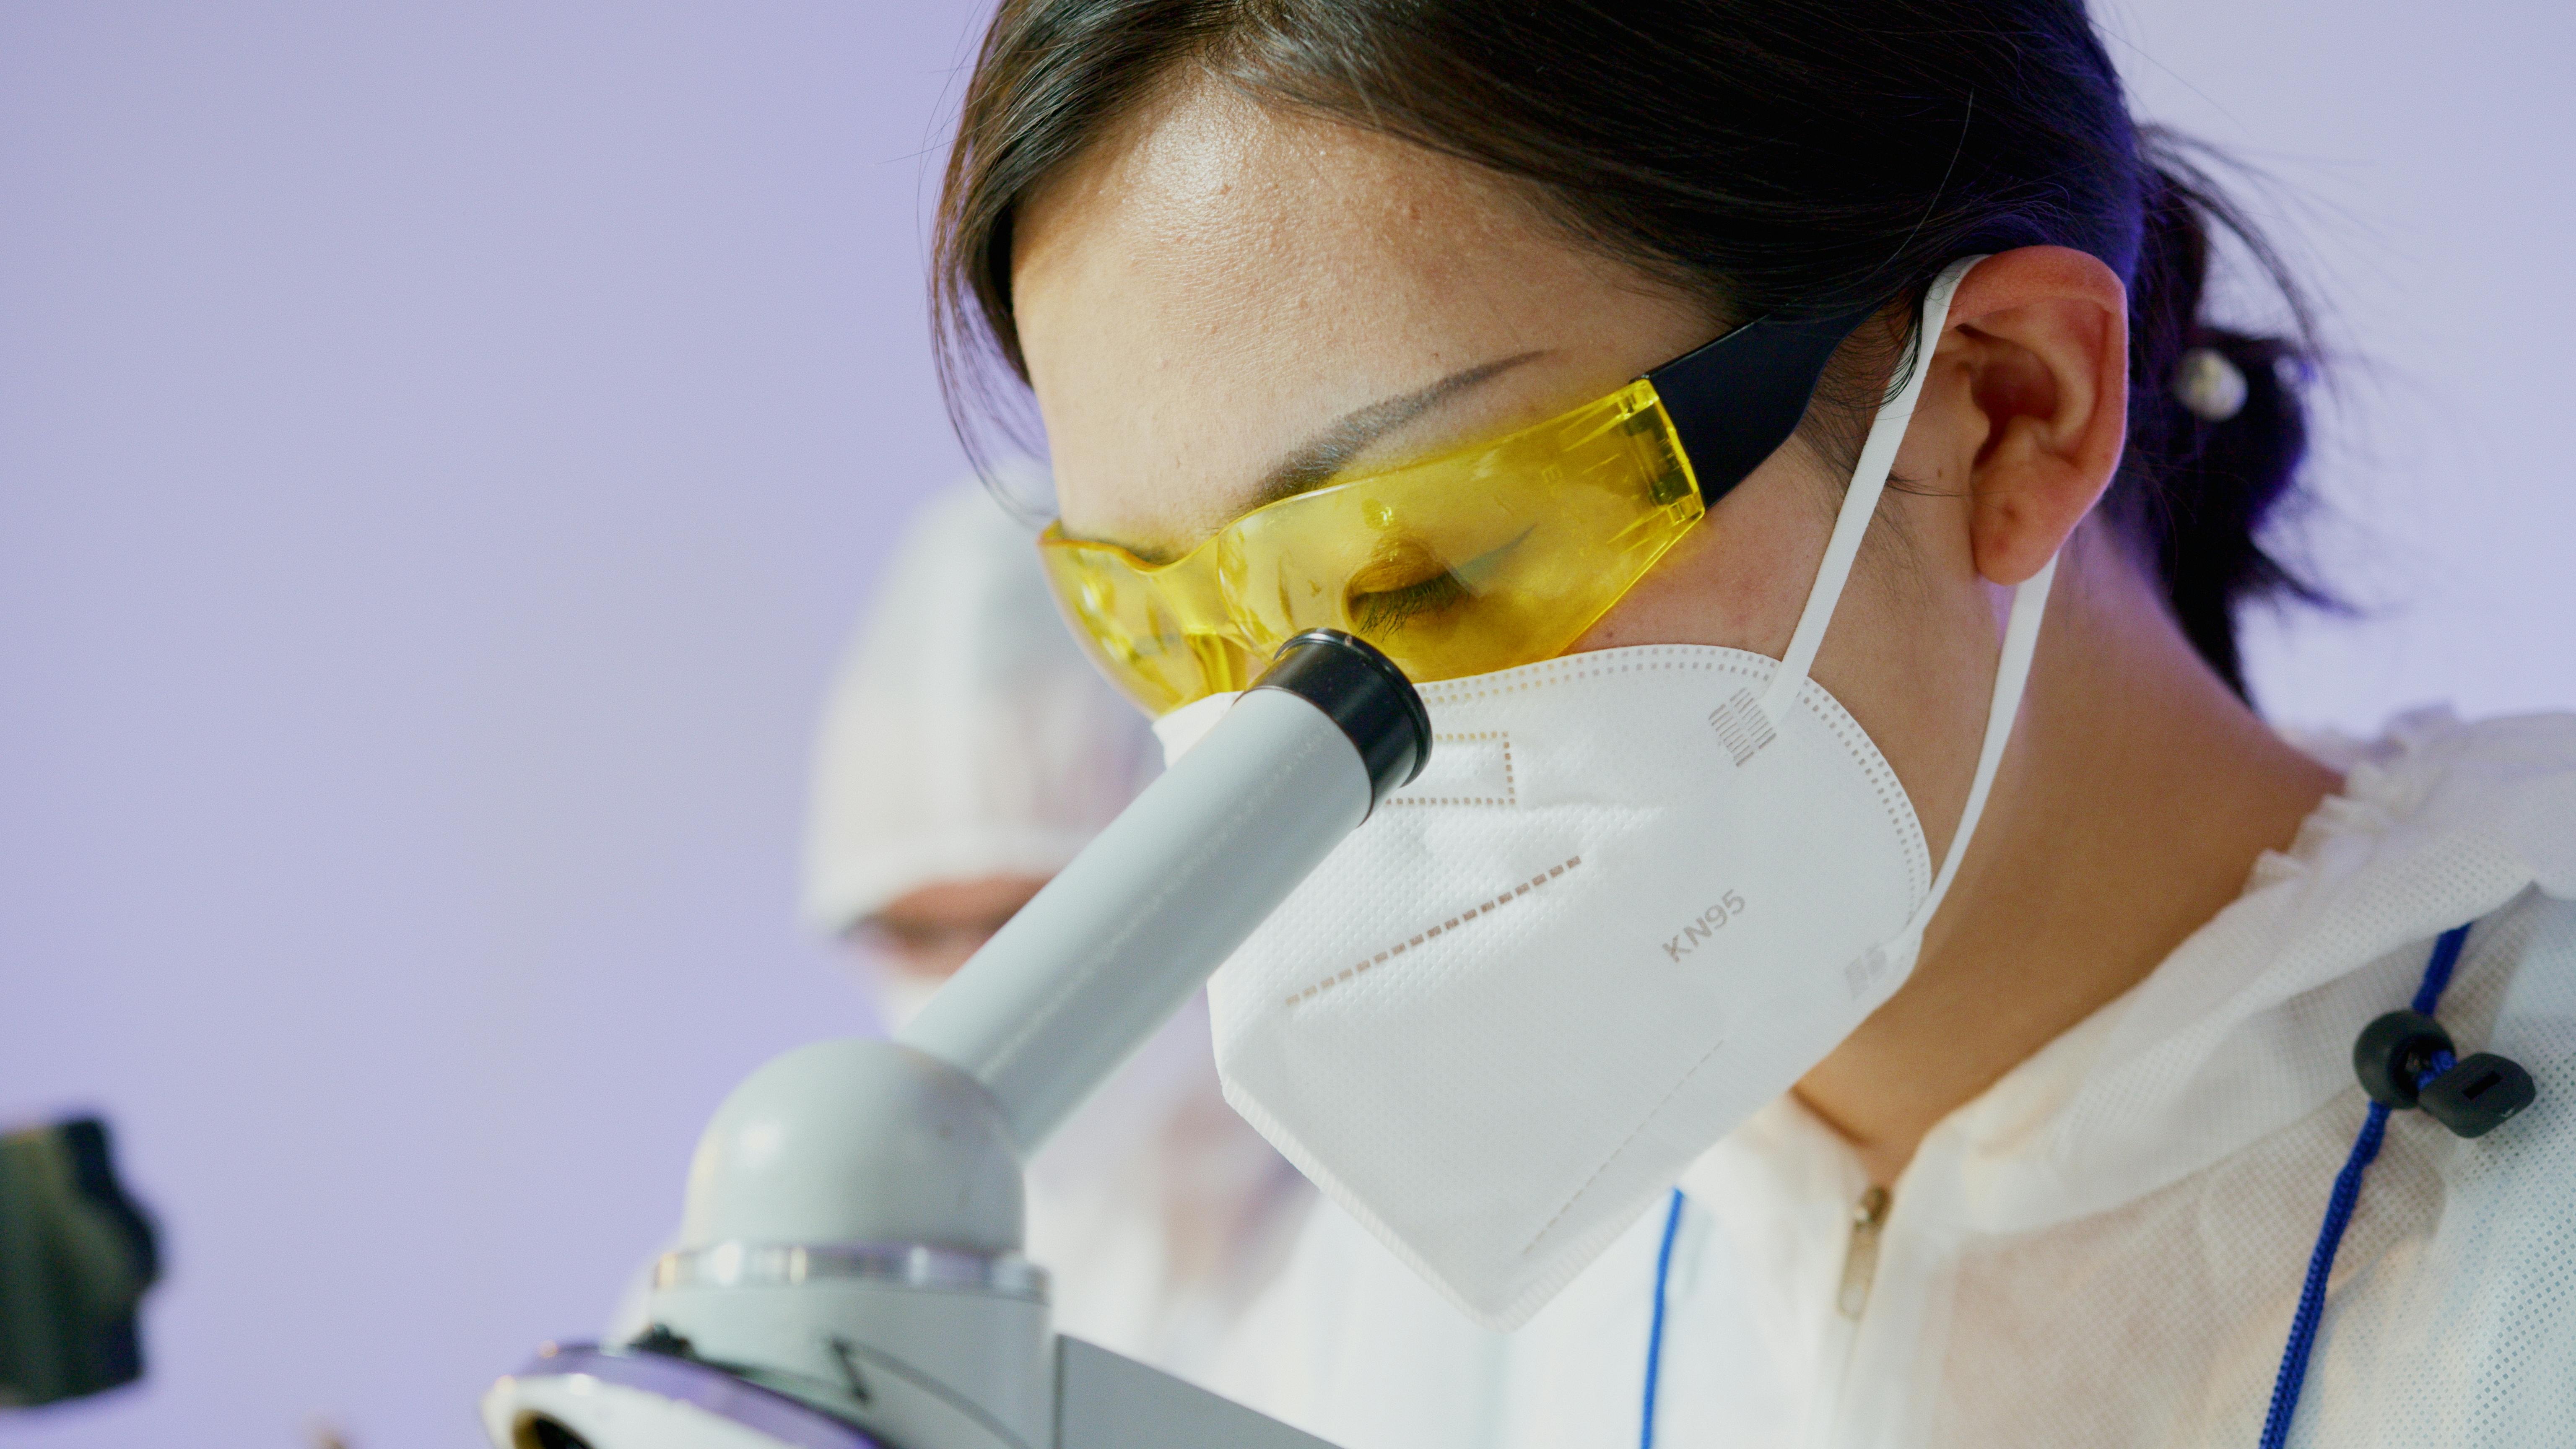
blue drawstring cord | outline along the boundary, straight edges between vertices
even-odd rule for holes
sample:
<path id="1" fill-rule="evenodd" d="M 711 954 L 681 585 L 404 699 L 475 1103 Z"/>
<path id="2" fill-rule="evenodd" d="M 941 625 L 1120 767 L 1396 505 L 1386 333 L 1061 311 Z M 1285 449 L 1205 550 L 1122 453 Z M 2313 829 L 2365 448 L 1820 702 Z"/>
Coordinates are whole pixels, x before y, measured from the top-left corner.
<path id="1" fill-rule="evenodd" d="M 1684 1202 L 1683 1193 L 1677 1187 L 1671 1191 L 1657 1259 L 1652 1311 L 1644 1384 L 1640 1449 L 1653 1449 L 1655 1435 L 1661 1353 L 1666 1315 L 1666 1293 L 1671 1262 Z"/>
<path id="2" fill-rule="evenodd" d="M 2389 1106 L 2373 1101 L 2351 1153 L 2335 1181 L 2323 1225 L 2312 1255 L 2260 1440 L 2261 1449 L 2284 1449 L 2321 1319 L 2327 1282 L 2341 1241 L 2353 1213 L 2364 1173 L 2381 1148 L 2390 1112 Z M 2462 925 L 2444 933 L 2435 945 L 2411 1009 L 2420 1015 L 2432 1016 L 2463 949 L 2471 926 Z M 2454 1066 L 2451 1052 L 2439 1052 L 2418 1078 L 2420 1087 Z"/>

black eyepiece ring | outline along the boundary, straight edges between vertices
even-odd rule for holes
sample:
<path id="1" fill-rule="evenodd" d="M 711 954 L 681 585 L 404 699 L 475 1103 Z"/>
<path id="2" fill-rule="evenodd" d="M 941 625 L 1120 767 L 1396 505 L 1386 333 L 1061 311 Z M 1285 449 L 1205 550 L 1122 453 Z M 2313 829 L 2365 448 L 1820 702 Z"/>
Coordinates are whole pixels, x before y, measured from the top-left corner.
<path id="1" fill-rule="evenodd" d="M 1367 642 L 1340 630 L 1318 629 L 1296 635 L 1279 648 L 1270 666 L 1251 687 L 1285 690 L 1316 706 L 1341 729 L 1357 750 L 1371 780 L 1371 806 L 1418 777 L 1431 755 L 1432 733 L 1427 707 L 1399 667 Z"/>

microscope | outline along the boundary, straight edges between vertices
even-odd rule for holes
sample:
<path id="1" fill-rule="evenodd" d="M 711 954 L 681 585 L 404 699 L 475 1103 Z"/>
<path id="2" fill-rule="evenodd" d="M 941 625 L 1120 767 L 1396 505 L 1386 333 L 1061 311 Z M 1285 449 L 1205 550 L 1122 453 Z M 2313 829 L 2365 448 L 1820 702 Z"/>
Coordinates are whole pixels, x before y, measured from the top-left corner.
<path id="1" fill-rule="evenodd" d="M 625 1345 L 551 1345 L 485 1394 L 481 1416 L 495 1449 L 1331 1449 L 1315 1439 L 1149 1367 L 1052 1330 L 1044 1269 L 1023 1257 L 1023 1165 L 1083 1100 L 1117 1070 L 1385 796 L 1418 776 L 1432 748 L 1428 711 L 1396 665 L 1351 635 L 1324 629 L 1292 638 L 1225 716 L 971 959 L 897 1038 L 816 1042 L 769 1061 L 725 1099 L 698 1144 L 689 1173 L 680 1247 L 656 1264 L 647 1332 Z"/>

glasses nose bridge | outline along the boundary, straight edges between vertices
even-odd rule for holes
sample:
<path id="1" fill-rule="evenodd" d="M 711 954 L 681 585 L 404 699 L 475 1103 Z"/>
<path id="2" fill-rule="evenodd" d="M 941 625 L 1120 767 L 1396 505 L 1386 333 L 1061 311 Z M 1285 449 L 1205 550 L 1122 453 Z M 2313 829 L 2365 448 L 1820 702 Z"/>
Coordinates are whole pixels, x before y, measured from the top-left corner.
<path id="1" fill-rule="evenodd" d="M 1339 557 L 1346 549 L 1318 548 L 1312 533 L 1315 520 L 1336 516 L 1316 510 L 1317 496 L 1303 494 L 1274 516 L 1267 510 L 1237 521 L 1209 543 L 1216 565 L 1211 575 L 1229 628 L 1249 652 L 1264 660 L 1291 637 L 1316 627 L 1355 631 L 1346 595 L 1348 579 L 1337 577 L 1350 560 Z"/>
<path id="2" fill-rule="evenodd" d="M 1231 526 L 1158 571 L 1157 590 L 1175 642 L 1191 662 L 1189 667 L 1197 676 L 1194 695 L 1240 689 L 1248 685 L 1254 661 L 1267 659 L 1268 651 L 1244 612 L 1229 598 L 1228 573 L 1241 571 L 1242 550 Z"/>
<path id="3" fill-rule="evenodd" d="M 1230 524 L 1165 570 L 1165 594 L 1184 629 L 1191 634 L 1232 638 L 1242 633 L 1240 614 L 1232 599 L 1238 588 L 1230 581 L 1244 570 L 1244 551 L 1234 526 Z"/>

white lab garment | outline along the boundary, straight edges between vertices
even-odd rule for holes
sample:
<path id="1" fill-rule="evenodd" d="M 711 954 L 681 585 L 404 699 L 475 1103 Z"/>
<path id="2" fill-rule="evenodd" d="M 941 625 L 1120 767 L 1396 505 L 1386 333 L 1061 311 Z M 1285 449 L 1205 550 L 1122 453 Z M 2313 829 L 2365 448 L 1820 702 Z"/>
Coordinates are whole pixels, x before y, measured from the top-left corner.
<path id="1" fill-rule="evenodd" d="M 1062 623 L 1039 566 L 1034 537 L 978 486 L 939 494 L 915 518 L 837 681 L 818 742 L 806 864 L 805 912 L 818 929 L 837 934 L 914 888 L 938 882 L 1054 874 L 1150 779 L 1159 755 L 1144 717 L 1100 677 Z M 1033 1160 L 1028 1175 L 1028 1255 L 1051 1272 L 1058 1328 L 1184 1376 L 1203 1376 L 1226 1347 L 1228 1330 L 1279 1268 L 1313 1194 L 1301 1178 L 1222 1102 L 1201 998 L 1158 1034 Z M 926 982 L 873 970 L 881 1017 L 897 1027 L 927 1000 Z"/>
<path id="2" fill-rule="evenodd" d="M 2416 1111 L 2396 1114 L 2343 1242 L 2291 1444 L 2398 1447 L 2576 1444 L 2576 716 L 2467 725 L 2411 716 L 2350 761 L 2347 788 L 2312 815 L 2291 849 L 2258 862 L 2245 892 L 2140 983 L 1939 1124 L 1895 1186 L 1857 1319 L 1839 1311 L 1864 1175 L 1841 1141 L 1788 1098 L 1766 1109 L 1691 1166 L 1670 1269 L 1655 1444 L 1666 1446 L 2253 1446 L 2328 1196 L 2366 1112 L 2349 1057 L 2361 1027 L 2411 998 L 2439 931 L 2479 920 L 2438 1014 L 2463 1051 L 2499 1051 L 2533 1072 L 2537 1103 L 2485 1139 L 2458 1140 Z M 1250 1400 L 1349 1449 L 1579 1449 L 1637 1445 L 1661 1210 L 1641 1221 L 1561 1297 L 1509 1337 L 1475 1331 L 1345 1216 L 1323 1208 L 1254 1323 L 1260 1358 L 1237 1363 L 1232 1382 Z"/>

